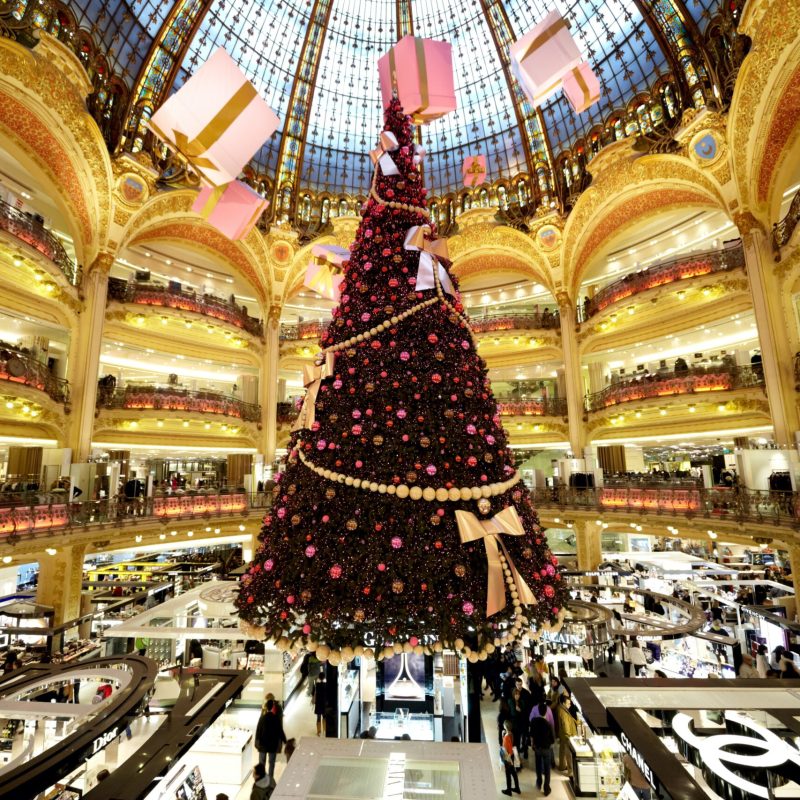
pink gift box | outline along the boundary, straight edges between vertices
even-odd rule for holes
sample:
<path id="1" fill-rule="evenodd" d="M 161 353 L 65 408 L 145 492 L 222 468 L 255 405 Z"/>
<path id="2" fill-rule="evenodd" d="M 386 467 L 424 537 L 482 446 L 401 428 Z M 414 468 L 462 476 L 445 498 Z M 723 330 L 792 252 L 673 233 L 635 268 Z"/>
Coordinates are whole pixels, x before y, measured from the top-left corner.
<path id="1" fill-rule="evenodd" d="M 148 125 L 155 134 L 182 153 L 207 183 L 217 186 L 234 181 L 247 163 L 279 125 L 279 119 L 261 97 L 225 50 L 220 48 L 193 74 L 191 78 L 154 113 Z"/>
<path id="2" fill-rule="evenodd" d="M 198 213 L 219 231 L 232 240 L 239 240 L 247 236 L 269 203 L 248 186 L 240 181 L 234 181 L 228 184 L 214 188 L 202 187 L 192 207 L 192 211 Z"/>
<path id="3" fill-rule="evenodd" d="M 566 22 L 557 11 L 551 11 L 545 18 L 523 37 L 509 47 L 512 70 L 525 93 L 535 106 L 540 105 L 561 87 L 562 78 L 582 61 L 581 54 L 570 33 Z"/>
<path id="4" fill-rule="evenodd" d="M 563 78 L 563 91 L 576 113 L 583 112 L 599 100 L 600 94 L 600 84 L 598 79 L 587 62 L 582 62 Z"/>
<path id="5" fill-rule="evenodd" d="M 395 89 L 405 112 L 411 115 L 417 125 L 430 122 L 456 109 L 452 60 L 452 48 L 449 43 L 406 35 L 379 60 L 378 64 L 383 106 L 388 107 Z"/>
<path id="6" fill-rule="evenodd" d="M 464 186 L 470 188 L 475 187 L 484 183 L 486 176 L 486 159 L 485 155 L 479 155 L 475 156 L 470 156 L 465 159 L 462 165 L 462 174 Z"/>

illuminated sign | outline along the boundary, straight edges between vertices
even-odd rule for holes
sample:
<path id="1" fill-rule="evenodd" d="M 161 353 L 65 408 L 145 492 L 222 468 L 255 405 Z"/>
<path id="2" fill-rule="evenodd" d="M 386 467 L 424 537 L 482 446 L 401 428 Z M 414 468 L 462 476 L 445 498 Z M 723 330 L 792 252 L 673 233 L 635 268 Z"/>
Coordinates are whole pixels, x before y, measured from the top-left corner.
<path id="1" fill-rule="evenodd" d="M 639 769 L 642 774 L 654 789 L 658 790 L 658 783 L 654 776 L 650 767 L 646 762 L 641 754 L 638 750 L 632 743 L 624 732 L 619 732 L 619 738 L 621 743 L 626 751 Z"/>
<path id="2" fill-rule="evenodd" d="M 726 733 L 698 737 L 691 729 L 691 717 L 683 713 L 677 713 L 672 719 L 672 728 L 675 734 L 687 744 L 696 749 L 704 772 L 709 771 L 713 776 L 751 796 L 768 800 L 771 794 L 764 781 L 760 784 L 747 779 L 730 768 L 757 770 L 779 767 L 789 762 L 800 768 L 800 751 L 768 729 L 761 726 L 748 717 L 735 711 L 725 711 L 725 719 L 751 731 L 755 736 Z M 730 752 L 735 749 L 743 752 Z"/>
<path id="3" fill-rule="evenodd" d="M 115 739 L 118 734 L 118 728 L 114 727 L 105 733 L 95 738 L 93 742 L 92 751 L 92 755 L 94 755 L 103 749 Z"/>

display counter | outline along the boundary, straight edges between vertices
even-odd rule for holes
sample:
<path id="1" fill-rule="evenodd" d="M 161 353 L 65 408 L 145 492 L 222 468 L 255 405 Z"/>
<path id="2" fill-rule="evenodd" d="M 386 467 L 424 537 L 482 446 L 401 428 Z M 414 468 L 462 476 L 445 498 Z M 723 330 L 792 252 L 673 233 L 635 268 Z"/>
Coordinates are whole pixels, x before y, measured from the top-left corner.
<path id="1" fill-rule="evenodd" d="M 357 732 L 360 724 L 361 709 L 360 696 L 360 666 L 349 670 L 345 664 L 339 668 L 338 682 L 339 734 L 339 738 L 354 738 Z"/>
<path id="2" fill-rule="evenodd" d="M 624 750 L 615 736 L 592 735 L 586 739 L 576 736 L 569 739 L 572 763 L 571 785 L 576 796 L 596 798 L 600 800 L 611 800 L 617 798 L 624 782 L 623 777 L 622 758 Z"/>
<path id="3" fill-rule="evenodd" d="M 414 741 L 434 741 L 434 718 L 432 714 L 417 713 L 411 714 L 399 709 L 394 712 L 381 712 L 370 714 L 369 725 L 376 727 L 377 731 L 375 738 L 379 740 L 400 740 L 406 734 Z"/>
<path id="4" fill-rule="evenodd" d="M 253 765 L 253 732 L 245 729 L 218 723 L 203 734 L 194 747 L 192 755 L 201 766 L 201 770 L 204 781 L 208 784 L 231 785 L 242 785 L 249 776 Z"/>

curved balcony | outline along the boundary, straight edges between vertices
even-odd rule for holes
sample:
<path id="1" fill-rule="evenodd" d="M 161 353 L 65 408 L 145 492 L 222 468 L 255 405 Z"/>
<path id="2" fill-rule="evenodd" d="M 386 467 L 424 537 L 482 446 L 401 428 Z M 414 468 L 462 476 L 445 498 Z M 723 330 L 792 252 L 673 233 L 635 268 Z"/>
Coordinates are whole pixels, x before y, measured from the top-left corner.
<path id="1" fill-rule="evenodd" d="M 187 390 L 171 386 L 164 387 L 139 385 L 130 385 L 110 391 L 101 385 L 98 391 L 97 403 L 99 408 L 134 410 L 158 410 L 192 412 L 223 415 L 240 419 L 246 422 L 260 422 L 261 410 L 259 405 L 245 402 L 237 398 L 219 393 L 208 391 Z"/>
<path id="2" fill-rule="evenodd" d="M 291 402 L 279 402 L 277 406 L 276 418 L 279 425 L 293 423 L 299 413 L 299 409 L 295 403 Z"/>
<path id="3" fill-rule="evenodd" d="M 329 322 L 309 321 L 310 322 L 290 323 L 281 323 L 279 337 L 281 341 L 318 340 L 327 329 Z"/>
<path id="4" fill-rule="evenodd" d="M 616 383 L 606 387 L 601 391 L 587 395 L 585 399 L 587 410 L 594 412 L 619 404 L 650 399 L 718 391 L 727 391 L 745 388 L 765 386 L 763 371 L 759 366 L 719 366 L 706 369 L 693 368 L 684 372 L 663 372 Z"/>
<path id="5" fill-rule="evenodd" d="M 709 488 L 687 487 L 667 489 L 617 486 L 585 489 L 564 486 L 535 488 L 531 490 L 534 505 L 538 507 L 554 507 L 597 512 L 611 511 L 698 516 L 710 519 L 729 520 L 733 522 L 786 522 L 796 526 L 800 525 L 800 492 L 765 491 L 720 487 Z"/>
<path id="6" fill-rule="evenodd" d="M 542 312 L 534 312 L 528 313 L 520 312 L 492 315 L 479 318 L 472 317 L 470 323 L 474 333 L 488 333 L 512 330 L 522 330 L 541 329 L 560 330 L 560 318 L 558 310 L 552 311 L 547 310 Z"/>
<path id="7" fill-rule="evenodd" d="M 43 222 L 5 202 L 0 199 L 0 229 L 10 234 L 41 253 L 61 270 L 71 285 L 78 286 L 81 280 L 81 268 L 70 259 L 59 239 L 44 227 Z"/>
<path id="8" fill-rule="evenodd" d="M 263 325 L 261 320 L 248 315 L 246 308 L 232 301 L 206 294 L 199 295 L 189 290 L 146 282 L 129 283 L 117 278 L 109 279 L 108 300 L 145 306 L 175 309 L 194 313 L 219 320 L 239 328 L 253 335 L 263 339 Z"/>
<path id="9" fill-rule="evenodd" d="M 44 363 L 17 349 L 2 348 L 0 352 L 0 380 L 29 386 L 45 393 L 55 401 L 64 404 L 69 403 L 69 385 L 67 381 L 53 375 Z"/>
<path id="10" fill-rule="evenodd" d="M 744 253 L 741 240 L 722 249 L 696 254 L 686 254 L 676 258 L 627 275 L 603 287 L 591 298 L 578 307 L 578 317 L 580 321 L 585 321 L 610 306 L 627 298 L 656 287 L 696 277 L 744 267 Z"/>
<path id="11" fill-rule="evenodd" d="M 498 411 L 501 416 L 567 416 L 567 404 L 565 398 L 536 398 L 529 400 L 500 400 L 497 404 Z"/>

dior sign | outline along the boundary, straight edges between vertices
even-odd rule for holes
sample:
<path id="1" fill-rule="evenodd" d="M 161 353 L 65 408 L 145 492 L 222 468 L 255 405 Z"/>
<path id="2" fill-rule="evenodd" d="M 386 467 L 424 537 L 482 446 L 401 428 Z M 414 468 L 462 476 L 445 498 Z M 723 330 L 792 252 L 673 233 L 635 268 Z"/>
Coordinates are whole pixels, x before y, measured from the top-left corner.
<path id="1" fill-rule="evenodd" d="M 750 770 L 759 771 L 774 770 L 786 766 L 800 767 L 800 751 L 770 730 L 759 725 L 747 716 L 734 711 L 725 711 L 725 719 L 751 732 L 753 736 L 727 733 L 699 737 L 691 729 L 692 718 L 683 713 L 676 713 L 672 720 L 672 728 L 675 735 L 685 743 L 696 750 L 703 768 L 730 787 L 739 790 L 746 797 L 762 798 L 766 800 L 772 796 L 764 780 L 757 783 L 737 773 L 737 768 L 747 774 Z M 726 796 L 730 796 L 731 792 L 725 792 Z"/>

